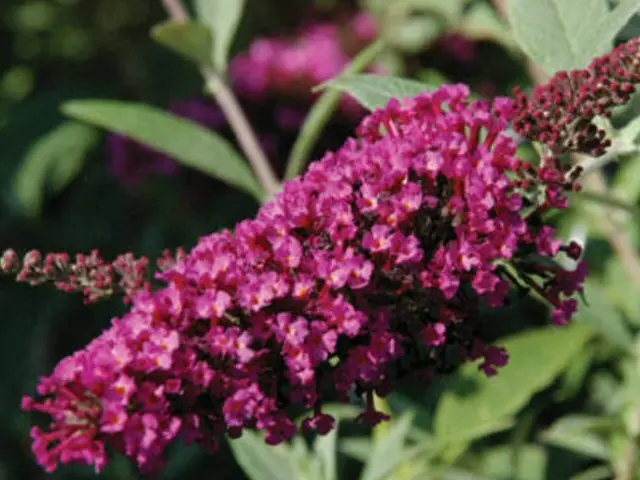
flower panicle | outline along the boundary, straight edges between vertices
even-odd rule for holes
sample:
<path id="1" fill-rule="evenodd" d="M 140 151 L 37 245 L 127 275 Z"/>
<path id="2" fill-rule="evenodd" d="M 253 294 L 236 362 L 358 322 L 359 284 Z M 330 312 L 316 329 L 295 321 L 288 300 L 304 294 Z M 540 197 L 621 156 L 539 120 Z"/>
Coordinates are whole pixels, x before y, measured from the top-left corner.
<path id="1" fill-rule="evenodd" d="M 353 393 L 364 396 L 367 406 L 357 419 L 372 426 L 387 417 L 374 408 L 373 395 L 386 396 L 403 377 L 436 378 L 453 370 L 463 361 L 478 361 L 478 368 L 492 376 L 509 360 L 507 350 L 484 343 L 479 310 L 509 304 L 512 288 L 533 289 L 553 307 L 553 322 L 567 324 L 577 307 L 576 294 L 581 292 L 587 269 L 583 261 L 573 272 L 547 260 L 559 255 L 580 256 L 580 247 L 555 239 L 556 229 L 544 223 L 545 213 L 568 207 L 567 192 L 575 188 L 575 181 L 552 159 L 535 166 L 516 158 L 517 145 L 507 130 L 514 107 L 513 100 L 471 101 L 469 87 L 462 85 L 446 85 L 403 102 L 395 101 L 363 120 L 354 138 L 310 166 L 304 175 L 286 183 L 275 199 L 264 205 L 254 219 L 243 221 L 234 228 L 202 237 L 191 251 L 165 255 L 156 278 L 163 286 L 155 291 L 143 289 L 133 296 L 131 310 L 84 349 L 61 361 L 50 376 L 41 378 L 36 397 L 26 397 L 22 408 L 49 416 L 49 430 L 33 429 L 34 453 L 48 472 L 71 461 L 94 465 L 98 471 L 107 463 L 107 446 L 122 452 L 147 473 L 162 471 L 166 448 L 178 438 L 215 452 L 223 435 L 237 438 L 246 429 L 262 431 L 268 444 L 285 442 L 298 432 L 292 410 L 309 410 L 303 430 L 329 433 L 336 421 L 322 409 L 330 401 L 346 402 Z M 2 264 L 18 268 L 11 254 Z M 30 262 L 42 269 L 40 260 Z"/>
<path id="2" fill-rule="evenodd" d="M 636 38 L 621 45 L 608 54 L 597 58 L 586 68 L 559 72 L 546 83 L 537 87 L 529 97 L 519 87 L 514 90 L 517 102 L 513 124 L 514 130 L 528 138 L 546 145 L 556 155 L 573 152 L 582 153 L 596 157 L 604 154 L 611 143 L 606 137 L 606 132 L 593 122 L 597 116 L 607 117 L 611 116 L 613 108 L 627 103 L 636 90 L 636 84 L 640 83 L 640 38 Z"/>

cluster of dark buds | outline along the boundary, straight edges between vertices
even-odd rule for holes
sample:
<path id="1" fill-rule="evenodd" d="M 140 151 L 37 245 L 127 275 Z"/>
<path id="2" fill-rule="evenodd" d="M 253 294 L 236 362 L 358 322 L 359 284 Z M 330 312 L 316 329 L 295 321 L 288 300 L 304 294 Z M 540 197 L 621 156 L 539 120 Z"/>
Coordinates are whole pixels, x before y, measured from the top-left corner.
<path id="1" fill-rule="evenodd" d="M 148 275 L 149 260 L 145 257 L 137 259 L 131 252 L 120 255 L 111 263 L 105 261 L 95 249 L 89 255 L 77 254 L 73 260 L 68 253 L 49 253 L 44 256 L 37 250 L 28 251 L 22 259 L 12 248 L 4 251 L 0 260 L 0 269 L 3 273 L 15 275 L 16 281 L 27 283 L 34 286 L 52 282 L 59 290 L 68 293 L 82 293 L 86 304 L 94 303 L 116 294 L 123 294 L 126 303 L 138 292 L 149 288 Z"/>
<path id="2" fill-rule="evenodd" d="M 513 121 L 513 127 L 519 134 L 548 146 L 555 155 L 572 152 L 578 152 L 593 156 L 602 156 L 610 145 L 610 140 L 606 139 L 606 132 L 592 121 L 598 116 L 610 117 L 613 107 L 627 103 L 636 89 L 635 84 L 640 83 L 640 37 L 621 45 L 610 53 L 595 59 L 586 69 L 557 73 L 548 83 L 538 86 L 529 98 L 522 90 L 516 88 L 515 93 L 517 100 L 517 115 Z"/>
<path id="3" fill-rule="evenodd" d="M 567 194 L 575 184 L 552 159 L 537 166 L 516 158 L 516 143 L 507 130 L 516 108 L 511 98 L 472 102 L 466 85 L 448 85 L 400 104 L 397 100 L 363 120 L 357 136 L 310 166 L 306 174 L 285 184 L 282 193 L 261 208 L 255 219 L 243 221 L 235 229 L 202 237 L 190 252 L 167 257 L 165 268 L 155 276 L 163 287 L 135 294 L 130 311 L 86 347 L 61 361 L 50 376 L 41 378 L 36 397 L 24 397 L 22 408 L 47 415 L 48 427 L 32 429 L 33 449 L 40 464 L 49 472 L 66 463 L 92 464 L 99 471 L 108 461 L 109 448 L 124 453 L 146 474 L 162 471 L 166 448 L 177 440 L 199 444 L 213 452 L 225 434 L 235 439 L 246 429 L 264 432 L 268 445 L 288 441 L 299 431 L 293 417 L 301 409 L 311 412 L 301 428 L 326 434 L 336 421 L 322 409 L 327 402 L 347 402 L 352 392 L 364 396 L 367 406 L 357 419 L 372 426 L 387 417 L 373 406 L 373 395 L 387 396 L 402 377 L 433 378 L 451 371 L 463 361 L 479 360 L 478 367 L 490 376 L 509 360 L 505 349 L 484 343 L 478 311 L 507 305 L 516 289 L 533 289 L 552 305 L 554 323 L 567 324 L 577 307 L 576 293 L 581 292 L 587 269 L 582 261 L 575 270 L 566 270 L 551 259 L 560 254 L 578 259 L 580 247 L 554 239 L 555 229 L 543 221 L 546 213 L 568 207 Z"/>

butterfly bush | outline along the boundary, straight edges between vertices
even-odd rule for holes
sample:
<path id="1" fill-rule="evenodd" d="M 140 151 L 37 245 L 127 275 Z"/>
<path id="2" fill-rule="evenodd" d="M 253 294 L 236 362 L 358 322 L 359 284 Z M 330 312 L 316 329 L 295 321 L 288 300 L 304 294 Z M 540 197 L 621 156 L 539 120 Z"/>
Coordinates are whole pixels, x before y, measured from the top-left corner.
<path id="1" fill-rule="evenodd" d="M 300 428 L 324 434 L 334 428 L 335 420 L 322 409 L 328 401 L 348 402 L 350 394 L 363 395 L 367 404 L 357 419 L 371 426 L 387 418 L 373 407 L 373 395 L 387 396 L 401 377 L 432 378 L 454 369 L 462 360 L 474 361 L 489 376 L 508 361 L 508 351 L 483 343 L 478 313 L 506 305 L 516 289 L 532 289 L 553 306 L 553 321 L 565 325 L 577 308 L 576 293 L 581 291 L 586 272 L 583 261 L 571 272 L 550 260 L 561 252 L 577 260 L 581 247 L 563 244 L 543 219 L 545 213 L 568 207 L 566 193 L 575 187 L 576 175 L 549 158 L 537 166 L 516 158 L 516 144 L 506 128 L 516 113 L 514 100 L 470 101 L 467 85 L 447 85 L 403 102 L 395 101 L 361 121 L 356 137 L 311 165 L 304 175 L 285 184 L 282 192 L 262 207 L 254 219 L 243 221 L 236 228 L 202 237 L 190 252 L 165 259 L 166 267 L 156 275 L 163 288 L 135 294 L 130 310 L 85 348 L 61 361 L 50 376 L 41 378 L 36 396 L 23 398 L 22 409 L 47 414 L 49 426 L 32 428 L 33 449 L 40 464 L 50 473 L 60 464 L 76 463 L 92 464 L 98 472 L 108 463 L 108 448 L 124 453 L 146 474 L 162 471 L 166 448 L 178 439 L 216 452 L 222 436 L 239 437 L 246 428 L 263 432 L 272 446 L 292 438 L 299 429 L 293 418 L 302 409 L 310 412 Z"/>

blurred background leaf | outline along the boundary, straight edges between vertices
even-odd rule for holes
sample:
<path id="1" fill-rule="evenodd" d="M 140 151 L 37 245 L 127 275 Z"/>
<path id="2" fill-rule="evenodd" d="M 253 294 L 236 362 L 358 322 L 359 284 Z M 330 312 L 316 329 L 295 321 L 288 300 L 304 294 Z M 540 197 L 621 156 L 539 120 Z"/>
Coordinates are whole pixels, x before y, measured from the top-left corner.
<path id="1" fill-rule="evenodd" d="M 210 60 L 215 67 L 219 72 L 225 72 L 228 62 L 229 52 L 245 7 L 246 0 L 227 0 L 216 2 L 212 2 L 208 0 L 195 0 L 195 7 L 198 18 L 209 27 L 212 33 L 212 44 Z"/>
<path id="2" fill-rule="evenodd" d="M 0 5 L 0 37 L 3 47 L 0 87 L 0 176 L 4 179 L 0 231 L 3 249 L 85 252 L 98 246 L 107 258 L 129 250 L 156 258 L 164 248 L 191 247 L 198 237 L 253 215 L 263 194 L 234 146 L 230 131 L 218 127 L 194 134 L 189 121 L 165 120 L 167 107 L 177 100 L 202 97 L 202 78 L 195 67 L 149 38 L 149 30 L 167 19 L 158 0 L 7 0 Z M 548 329 L 547 307 L 525 300 L 479 320 L 486 328 L 488 342 L 511 347 L 511 366 L 495 378 L 486 381 L 472 364 L 444 380 L 430 383 L 403 381 L 387 400 L 394 413 L 392 422 L 374 435 L 369 429 L 350 421 L 363 405 L 327 405 L 326 412 L 340 416 L 340 431 L 325 437 L 297 437 L 294 442 L 272 449 L 256 435 L 224 443 L 218 455 L 211 456 L 194 447 L 175 446 L 163 478 L 289 478 L 333 480 L 360 478 L 365 473 L 390 480 L 456 479 L 495 480 L 633 478 L 633 446 L 638 436 L 640 294 L 627 267 L 598 226 L 603 218 L 613 219 L 619 232 L 628 233 L 638 249 L 640 225 L 632 215 L 640 205 L 638 138 L 639 95 L 614 117 L 612 137 L 626 148 L 604 170 L 612 192 L 603 202 L 576 197 L 576 206 L 555 219 L 565 235 L 578 234 L 584 240 L 591 276 L 585 291 L 590 307 L 582 306 L 574 326 Z M 252 0 L 216 5 L 205 0 L 186 3 L 213 32 L 179 44 L 197 62 L 213 59 L 220 70 L 256 40 L 271 34 L 289 42 L 298 30 L 320 18 L 339 23 L 358 10 L 371 10 L 389 44 L 372 52 L 378 69 L 396 76 L 351 75 L 336 78 L 309 114 L 309 104 L 292 103 L 309 118 L 293 156 L 291 150 L 297 132 L 282 129 L 273 111 L 292 102 L 289 96 L 269 98 L 259 108 L 254 100 L 244 105 L 259 131 L 269 129 L 281 172 L 288 156 L 301 161 L 289 164 L 288 176 L 298 175 L 307 163 L 353 134 L 355 122 L 331 123 L 340 117 L 339 104 L 346 91 L 370 109 L 385 105 L 392 96 L 412 95 L 445 82 L 468 82 L 477 98 L 509 94 L 513 86 L 532 88 L 520 43 L 552 73 L 555 66 L 591 60 L 589 49 L 608 48 L 619 29 L 618 41 L 639 36 L 640 20 L 634 0 L 563 3 L 572 16 L 561 39 L 551 28 L 556 19 L 543 11 L 550 2 L 506 1 L 520 11 L 511 26 L 505 23 L 489 0 L 407 0 L 401 3 L 384 0 Z M 109 325 L 110 319 L 125 310 L 119 302 L 109 302 L 86 309 L 79 298 L 67 297 L 45 287 L 35 290 L 3 278 L 0 297 L 3 306 L 0 401 L 0 478 L 12 480 L 54 478 L 65 480 L 96 478 L 89 469 L 71 467 L 46 476 L 33 460 L 27 435 L 33 419 L 18 412 L 21 394 L 32 392 L 38 376 L 47 373 L 59 359 L 83 345 Z M 174 156 L 188 167 L 173 176 L 152 176 L 135 188 L 123 184 L 114 172 L 112 153 L 92 125 L 129 134 Z M 59 113 L 59 105 L 87 98 L 116 99 L 128 108 L 80 113 L 90 124 L 69 123 Z M 129 462 L 119 456 L 99 478 L 141 479 Z M 129 160 L 144 166 L 145 156 L 133 148 Z M 536 152 L 524 143 L 518 151 L 536 161 Z M 362 72 L 373 59 L 367 58 L 355 69 Z M 176 141 L 180 129 L 190 129 L 184 140 Z"/>
<path id="3" fill-rule="evenodd" d="M 188 166 L 248 193 L 258 200 L 263 198 L 264 192 L 248 166 L 227 140 L 191 121 L 176 116 L 147 105 L 103 100 L 84 100 L 66 103 L 62 108 L 64 113 L 69 116 L 127 136 L 166 154 Z"/>
<path id="4" fill-rule="evenodd" d="M 157 42 L 184 57 L 198 64 L 206 65 L 211 63 L 212 54 L 213 50 L 212 45 L 212 36 L 210 30 L 203 24 L 193 21 L 181 23 L 182 22 L 167 21 L 153 27 L 151 31 L 151 37 Z"/>
<path id="5" fill-rule="evenodd" d="M 40 214 L 46 192 L 57 193 L 69 184 L 78 174 L 82 168 L 87 152 L 96 145 L 99 137 L 97 131 L 91 127 L 72 122 L 68 122 L 61 125 L 34 143 L 23 160 L 14 180 L 14 191 L 19 203 L 25 214 L 30 217 L 34 217 Z"/>
<path id="6" fill-rule="evenodd" d="M 381 76 L 369 74 L 354 74 L 341 76 L 323 85 L 322 88 L 334 89 L 348 94 L 354 98 L 363 106 L 372 111 L 386 106 L 392 98 L 403 99 L 414 97 L 419 94 L 433 89 L 436 87 L 412 80 L 387 76 Z"/>
<path id="7" fill-rule="evenodd" d="M 560 330 L 553 327 L 522 333 L 501 342 L 510 354 L 509 364 L 495 377 L 488 377 L 474 365 L 465 366 L 454 378 L 451 385 L 440 401 L 434 425 L 437 440 L 444 444 L 455 442 L 467 442 L 487 433 L 486 426 L 494 425 L 509 418 L 525 405 L 534 393 L 548 385 L 561 373 L 573 356 L 581 350 L 591 334 L 590 329 L 575 325 L 570 328 Z"/>

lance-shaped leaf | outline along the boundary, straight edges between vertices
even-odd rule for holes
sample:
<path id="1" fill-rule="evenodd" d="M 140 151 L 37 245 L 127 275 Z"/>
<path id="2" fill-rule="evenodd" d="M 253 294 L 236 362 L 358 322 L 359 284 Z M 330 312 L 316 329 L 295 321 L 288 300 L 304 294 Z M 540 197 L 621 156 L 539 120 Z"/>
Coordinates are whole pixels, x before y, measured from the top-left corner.
<path id="1" fill-rule="evenodd" d="M 635 0 L 622 0 L 613 10 L 609 10 L 605 0 L 509 0 L 509 17 L 517 39 L 524 51 L 550 74 L 563 70 L 586 67 L 594 57 L 605 53 L 611 49 L 614 37 L 640 8 L 640 4 Z"/>
<path id="2" fill-rule="evenodd" d="M 369 110 L 373 110 L 385 107 L 392 98 L 402 99 L 415 96 L 423 92 L 433 89 L 432 86 L 419 82 L 413 80 L 395 77 L 369 74 L 355 74 L 351 75 L 340 76 L 324 84 L 323 88 L 335 89 L 348 94 L 353 97 L 361 104 Z"/>
<path id="3" fill-rule="evenodd" d="M 181 163 L 228 184 L 253 196 L 260 202 L 264 197 L 264 192 L 247 164 L 228 141 L 196 123 L 151 106 L 137 103 L 106 100 L 79 100 L 69 102 L 63 105 L 62 109 L 65 114 L 76 119 L 104 128 L 112 132 L 120 133 L 170 156 Z"/>
<path id="4" fill-rule="evenodd" d="M 508 365 L 502 368 L 495 377 L 488 378 L 474 365 L 466 365 L 452 382 L 452 387 L 442 396 L 434 421 L 434 428 L 437 439 L 441 444 L 446 444 L 472 440 L 485 433 L 484 425 L 493 425 L 511 417 L 521 409 L 534 394 L 551 383 L 566 367 L 569 361 L 582 349 L 592 333 L 590 328 L 577 324 L 562 328 L 554 326 L 518 334 L 500 343 L 509 351 L 510 358 Z"/>
<path id="5" fill-rule="evenodd" d="M 209 27 L 212 33 L 212 53 L 211 60 L 214 66 L 218 71 L 222 72 L 226 69 L 228 62 L 229 51 L 242 16 L 245 5 L 245 0 L 196 0 L 195 5 L 198 19 Z"/>
<path id="6" fill-rule="evenodd" d="M 34 217 L 39 214 L 43 204 L 46 191 L 58 192 L 71 182 L 79 172 L 83 165 L 87 152 L 96 145 L 99 136 L 96 130 L 88 126 L 73 122 L 66 122 L 42 137 L 30 148 L 23 160 L 13 182 L 14 192 L 22 210 L 26 216 Z"/>
<path id="7" fill-rule="evenodd" d="M 182 22 L 168 21 L 155 26 L 151 31 L 151 36 L 155 41 L 189 60 L 201 65 L 210 65 L 212 56 L 212 45 L 213 45 L 211 33 L 208 27 L 200 23 L 194 21 Z"/>
<path id="8" fill-rule="evenodd" d="M 243 470 L 246 476 L 252 480 L 280 480 L 305 479 L 296 465 L 290 448 L 285 444 L 274 446 L 267 445 L 260 434 L 250 431 L 244 431 L 241 438 L 230 440 L 229 444 L 236 460 Z"/>

